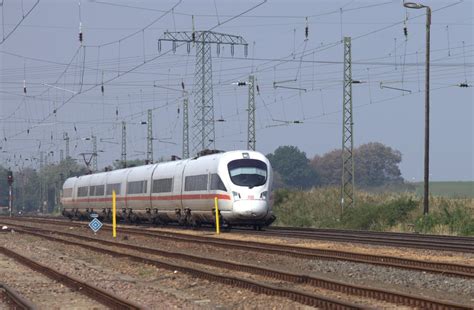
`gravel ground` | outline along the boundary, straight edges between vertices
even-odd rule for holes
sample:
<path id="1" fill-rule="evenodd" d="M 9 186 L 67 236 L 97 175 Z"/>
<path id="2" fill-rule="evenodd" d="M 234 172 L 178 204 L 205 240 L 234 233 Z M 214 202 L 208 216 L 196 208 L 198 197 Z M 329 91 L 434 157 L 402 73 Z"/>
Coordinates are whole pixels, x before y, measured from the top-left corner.
<path id="1" fill-rule="evenodd" d="M 285 238 L 269 236 L 259 236 L 257 231 L 254 235 L 244 234 L 237 232 L 224 233 L 218 236 L 212 233 L 204 231 L 188 230 L 165 228 L 151 228 L 151 230 L 176 232 L 185 234 L 200 235 L 222 239 L 237 240 L 241 240 L 280 244 L 303 247 L 321 249 L 328 249 L 353 252 L 357 253 L 393 256 L 410 259 L 414 259 L 437 262 L 443 262 L 472 265 L 474 266 L 474 254 L 468 253 L 410 248 L 399 248 L 376 245 L 369 245 L 357 243 L 353 243 L 330 241 L 314 240 L 290 238 Z"/>
<path id="2" fill-rule="evenodd" d="M 185 309 L 262 309 L 313 309 L 292 301 L 286 299 L 253 293 L 249 291 L 206 281 L 177 272 L 157 268 L 143 264 L 135 263 L 125 259 L 117 258 L 72 246 L 66 246 L 62 244 L 27 235 L 17 234 L 3 235 L 0 244 L 50 266 L 54 265 L 58 271 L 70 274 L 125 298 L 129 298 L 138 303 L 154 309 L 170 309 L 174 308 Z"/>
<path id="3" fill-rule="evenodd" d="M 75 292 L 59 283 L 23 265 L 4 255 L 0 255 L 0 262 L 1 282 L 9 286 L 17 291 L 21 295 L 35 304 L 41 309 L 106 309 L 106 307 L 77 292 Z M 4 302 L 5 308 L 0 304 L 0 309 L 9 308 Z M 2 239 L 6 236 L 3 234 Z"/>
<path id="4" fill-rule="evenodd" d="M 261 266 L 278 270 L 282 270 L 356 284 L 362 284 L 367 286 L 399 291 L 409 294 L 418 294 L 428 297 L 469 304 L 474 302 L 474 280 L 408 270 L 341 261 L 316 260 L 302 259 L 269 254 L 250 252 L 239 250 L 231 250 L 209 246 L 196 245 L 188 242 L 173 242 L 135 235 L 122 235 L 118 234 L 122 242 L 142 246 L 156 248 L 213 258 Z M 91 236 L 91 231 L 85 227 L 80 228 L 74 227 L 66 228 L 58 226 L 55 229 Z M 96 237 L 112 240 L 109 232 L 101 231 Z M 371 254 L 378 254 L 376 246 Z"/>
<path id="5" fill-rule="evenodd" d="M 185 242 L 178 242 L 164 241 L 159 239 L 134 235 L 122 235 L 119 230 L 119 238 L 121 242 L 203 256 L 262 266 L 270 268 L 332 279 L 345 282 L 399 291 L 411 294 L 418 294 L 433 298 L 442 299 L 469 304 L 474 303 L 474 280 L 413 271 L 340 261 L 313 260 L 292 258 L 282 256 L 218 248 L 210 246 L 203 246 Z M 436 261 L 442 261 L 468 263 L 471 255 L 460 253 L 441 253 L 436 256 Z M 223 234 L 218 238 L 226 238 L 264 241 L 277 243 L 274 238 L 267 238 L 243 236 L 239 238 L 234 235 Z M 91 236 L 92 234 L 88 228 L 66 227 L 57 226 L 55 229 Z M 379 250 L 385 254 L 390 253 L 390 248 L 375 246 L 362 246 L 365 251 L 372 247 L 371 254 L 379 254 Z M 414 249 L 411 253 L 407 254 L 410 250 L 405 251 L 405 257 L 418 258 L 419 252 L 426 252 Z M 112 240 L 110 232 L 102 231 L 96 237 Z M 320 247 L 319 242 L 310 241 L 301 242 L 309 247 Z M 188 231 L 192 234 L 209 235 L 209 232 L 202 232 Z M 392 249 L 394 255 L 400 249 Z M 361 252 L 361 248 L 357 244 L 356 249 Z M 29 224 L 33 226 L 41 226 L 37 224 Z M 316 246 L 310 244 L 316 242 Z M 336 243 L 336 247 L 341 245 Z"/>

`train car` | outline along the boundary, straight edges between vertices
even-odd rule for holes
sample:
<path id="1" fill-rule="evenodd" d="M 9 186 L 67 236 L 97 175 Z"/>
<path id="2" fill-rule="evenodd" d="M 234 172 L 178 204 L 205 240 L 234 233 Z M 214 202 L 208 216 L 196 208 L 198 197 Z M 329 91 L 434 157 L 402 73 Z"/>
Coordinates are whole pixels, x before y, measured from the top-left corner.
<path id="1" fill-rule="evenodd" d="M 63 206 L 63 215 L 72 218 L 89 217 L 91 213 L 98 213 L 101 219 L 111 220 L 112 190 L 116 191 L 117 217 L 131 222 L 146 221 L 158 223 L 176 223 L 196 226 L 215 223 L 214 198 L 218 197 L 218 207 L 222 223 L 227 226 L 253 226 L 257 228 L 269 225 L 275 220 L 270 200 L 273 177 L 271 165 L 267 158 L 259 152 L 243 150 L 218 153 L 182 160 L 153 164 L 70 178 L 65 181 L 61 199 Z"/>

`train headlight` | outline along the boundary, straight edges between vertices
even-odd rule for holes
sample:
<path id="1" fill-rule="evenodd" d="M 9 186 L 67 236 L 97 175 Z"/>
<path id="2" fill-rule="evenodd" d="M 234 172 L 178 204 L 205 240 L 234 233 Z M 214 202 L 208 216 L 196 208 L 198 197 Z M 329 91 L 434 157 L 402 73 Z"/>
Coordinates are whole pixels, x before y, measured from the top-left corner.
<path id="1" fill-rule="evenodd" d="M 267 200 L 268 196 L 268 191 L 265 191 L 261 193 L 260 198 L 266 200 Z"/>
<path id="2" fill-rule="evenodd" d="M 236 201 L 241 199 L 241 197 L 239 193 L 234 191 L 232 192 L 234 200 Z"/>

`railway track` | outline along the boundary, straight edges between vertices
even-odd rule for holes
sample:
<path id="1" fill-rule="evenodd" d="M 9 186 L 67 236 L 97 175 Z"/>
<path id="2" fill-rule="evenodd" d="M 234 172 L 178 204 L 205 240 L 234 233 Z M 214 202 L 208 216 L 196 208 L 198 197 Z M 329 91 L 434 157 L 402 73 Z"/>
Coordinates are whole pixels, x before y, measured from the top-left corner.
<path id="1" fill-rule="evenodd" d="M 404 233 L 380 232 L 349 230 L 321 229 L 301 228 L 270 227 L 258 233 L 262 235 L 290 238 L 324 240 L 346 242 L 372 244 L 377 245 L 394 246 L 447 251 L 454 251 L 470 253 L 474 253 L 474 238 L 470 237 L 448 236 L 429 235 Z M 235 229 L 240 232 L 245 233 L 256 233 L 243 229 Z"/>
<path id="2" fill-rule="evenodd" d="M 424 272 L 439 273 L 447 275 L 469 278 L 474 278 L 474 266 L 468 265 L 425 261 L 382 255 L 365 254 L 334 250 L 307 248 L 278 244 L 274 244 L 251 241 L 232 240 L 228 239 L 222 240 L 216 238 L 164 231 L 159 231 L 140 228 L 120 227 L 122 233 L 138 235 L 172 241 L 181 242 L 196 243 L 230 249 L 237 249 L 254 252 L 274 254 L 309 259 L 341 260 L 382 266 L 415 270 Z M 84 227 L 85 223 L 63 221 L 47 220 L 48 223 L 63 226 L 69 226 Z M 27 222 L 44 223 L 45 219 L 23 219 L 15 218 L 12 222 L 16 220 Z M 105 225 L 102 229 L 107 230 L 111 230 L 111 226 Z"/>
<path id="3" fill-rule="evenodd" d="M 257 232 L 253 230 L 244 228 L 233 228 L 234 231 L 244 234 L 271 236 L 275 237 L 333 241 L 376 245 L 414 248 L 441 251 L 452 251 L 470 253 L 474 253 L 474 238 L 470 237 L 439 235 L 418 234 L 412 233 L 382 232 L 353 230 L 325 229 L 271 226 L 262 231 Z M 52 218 L 57 221 L 70 222 L 69 220 L 58 217 Z M 38 217 L 22 217 L 30 219 L 38 219 Z M 41 219 L 53 219 L 50 217 L 41 217 Z M 181 226 L 173 226 L 173 228 L 181 228 Z"/>
<path id="4" fill-rule="evenodd" d="M 142 247 L 123 243 L 61 232 L 30 227 L 20 229 L 16 228 L 18 232 L 32 235 L 53 241 L 85 248 L 97 252 L 130 259 L 134 261 L 172 270 L 177 270 L 198 277 L 251 290 L 255 292 L 284 297 L 307 305 L 335 309 L 356 309 L 362 307 L 355 304 L 332 299 L 327 297 L 306 292 L 304 290 L 271 285 L 258 281 L 254 281 L 239 277 L 234 277 L 207 271 L 202 268 L 196 268 L 186 264 L 171 263 L 156 259 L 151 259 L 141 255 L 125 253 L 124 249 L 166 257 L 224 269 L 231 271 L 238 271 L 293 283 L 292 287 L 296 285 L 307 285 L 350 295 L 373 299 L 385 302 L 413 307 L 440 309 L 465 309 L 469 306 L 386 290 L 361 286 L 299 274 L 290 273 L 262 267 L 225 261 L 186 254 Z M 61 235 L 70 239 L 57 238 L 53 234 Z M 116 247 L 120 250 L 112 250 L 103 246 Z M 80 239 L 84 242 L 71 241 L 72 238 Z M 92 244 L 97 242 L 98 246 Z"/>
<path id="5" fill-rule="evenodd" d="M 29 310 L 36 310 L 37 308 L 33 303 L 22 296 L 15 290 L 5 284 L 0 283 L 0 298 L 3 294 L 3 296 L 7 301 L 8 308 L 16 309 Z"/>
<path id="6" fill-rule="evenodd" d="M 114 309 L 141 309 L 141 307 L 132 302 L 123 299 L 94 286 L 84 282 L 78 279 L 59 272 L 50 267 L 46 266 L 19 254 L 4 247 L 0 247 L 0 253 L 11 258 L 20 263 L 54 280 L 59 282 L 75 291 L 79 292 L 100 303 L 106 306 L 108 306 Z"/>

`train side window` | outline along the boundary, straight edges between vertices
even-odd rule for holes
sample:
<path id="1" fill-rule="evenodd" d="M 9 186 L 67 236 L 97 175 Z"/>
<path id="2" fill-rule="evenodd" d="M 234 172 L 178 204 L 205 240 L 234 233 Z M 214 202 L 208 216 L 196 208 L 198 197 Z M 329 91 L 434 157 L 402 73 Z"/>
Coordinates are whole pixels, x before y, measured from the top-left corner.
<path id="1" fill-rule="evenodd" d="M 162 179 L 158 179 L 153 181 L 153 188 L 152 192 L 155 193 L 161 193 L 172 192 L 173 184 L 173 178 L 166 178 Z"/>
<path id="2" fill-rule="evenodd" d="M 94 186 L 90 186 L 89 189 L 89 196 L 95 196 L 95 189 L 96 187 Z"/>
<path id="3" fill-rule="evenodd" d="M 210 189 L 213 190 L 218 190 L 227 191 L 227 190 L 221 179 L 218 174 L 211 174 L 211 178 Z"/>
<path id="4" fill-rule="evenodd" d="M 94 188 L 96 188 L 95 191 L 95 196 L 103 196 L 104 194 L 104 185 L 99 185 Z"/>
<path id="5" fill-rule="evenodd" d="M 88 192 L 89 188 L 87 186 L 85 187 L 79 187 L 78 190 L 78 197 L 84 197 L 88 196 Z"/>
<path id="6" fill-rule="evenodd" d="M 138 181 L 128 182 L 127 185 L 127 194 L 139 194 L 146 193 L 147 191 L 147 182 L 146 180 L 144 181 Z"/>
<path id="7" fill-rule="evenodd" d="M 115 190 L 116 195 L 120 195 L 121 191 L 121 183 L 114 183 L 112 184 L 107 184 L 106 187 L 106 195 L 112 195 L 112 192 Z"/>
<path id="8" fill-rule="evenodd" d="M 185 191 L 203 191 L 207 190 L 208 178 L 208 174 L 205 174 L 201 175 L 187 176 L 185 179 Z"/>

